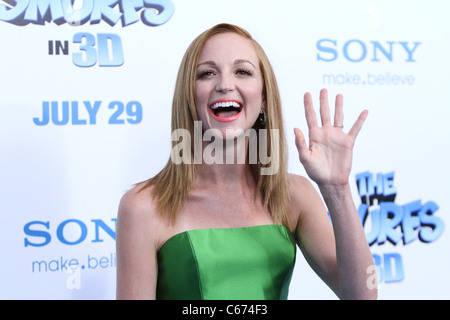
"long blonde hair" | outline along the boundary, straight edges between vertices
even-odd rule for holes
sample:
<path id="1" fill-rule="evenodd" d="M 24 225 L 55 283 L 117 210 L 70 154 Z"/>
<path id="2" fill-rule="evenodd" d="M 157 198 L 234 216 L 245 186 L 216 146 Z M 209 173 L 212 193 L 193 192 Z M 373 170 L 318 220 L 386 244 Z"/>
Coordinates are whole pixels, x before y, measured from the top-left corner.
<path id="1" fill-rule="evenodd" d="M 216 34 L 232 32 L 252 41 L 259 59 L 260 67 L 264 80 L 263 98 L 265 102 L 267 138 L 267 147 L 268 155 L 278 151 L 275 157 L 279 162 L 278 173 L 270 175 L 261 175 L 261 168 L 265 167 L 260 163 L 250 165 L 250 169 L 256 182 L 257 194 L 261 196 L 265 207 L 270 213 L 275 223 L 289 226 L 289 221 L 287 209 L 288 191 L 287 180 L 287 161 L 285 137 L 281 106 L 281 101 L 277 82 L 271 64 L 262 48 L 247 31 L 237 26 L 228 24 L 219 24 L 201 34 L 191 43 L 184 56 L 180 66 L 177 78 L 172 107 L 172 121 L 171 126 L 172 132 L 178 129 L 187 129 L 193 138 L 194 134 L 194 121 L 199 121 L 196 108 L 195 91 L 196 70 L 200 53 L 206 41 Z M 170 158 L 166 165 L 156 176 L 144 182 L 143 189 L 153 186 L 152 194 L 155 200 L 158 214 L 174 222 L 187 197 L 195 177 L 195 165 L 192 161 L 188 163 L 175 164 Z M 279 134 L 279 147 L 271 149 L 272 143 L 271 129 L 277 129 Z M 191 159 L 194 159 L 194 143 L 192 138 L 189 146 L 185 145 L 183 150 L 191 150 Z M 182 143 L 188 144 L 189 140 L 183 139 Z M 172 141 L 172 148 L 177 143 Z"/>

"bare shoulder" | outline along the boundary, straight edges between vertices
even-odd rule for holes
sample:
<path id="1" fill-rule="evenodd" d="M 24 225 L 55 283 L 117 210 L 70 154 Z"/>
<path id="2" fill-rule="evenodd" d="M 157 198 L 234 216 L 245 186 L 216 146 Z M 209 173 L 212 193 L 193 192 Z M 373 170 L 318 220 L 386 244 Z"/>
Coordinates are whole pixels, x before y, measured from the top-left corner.
<path id="1" fill-rule="evenodd" d="M 289 188 L 289 207 L 288 205 L 292 225 L 297 225 L 308 216 L 309 216 L 315 212 L 324 210 L 324 205 L 321 196 L 310 180 L 303 176 L 292 174 L 288 174 Z"/>
<path id="2" fill-rule="evenodd" d="M 311 185 L 312 185 L 309 179 L 303 176 L 295 174 L 289 173 L 288 175 L 289 185 L 298 187 L 300 186 L 307 187 Z"/>
<path id="3" fill-rule="evenodd" d="M 124 194 L 121 199 L 118 212 L 116 236 L 117 268 L 117 297 L 120 299 L 154 299 L 156 290 L 156 283 L 157 267 L 156 254 L 159 241 L 159 226 L 155 208 L 155 204 L 151 192 L 151 188 L 142 189 L 140 184 Z"/>
<path id="4" fill-rule="evenodd" d="M 318 193 L 317 192 L 310 180 L 306 177 L 294 174 L 288 174 L 289 188 L 290 202 L 294 203 L 303 202 L 313 195 Z"/>
<path id="5" fill-rule="evenodd" d="M 155 202 L 152 196 L 152 187 L 143 189 L 141 185 L 136 185 L 135 187 L 127 191 L 122 197 L 119 205 L 118 216 L 118 229 L 124 234 L 134 234 L 149 240 L 157 241 L 158 237 L 157 232 L 159 225 L 159 220 L 156 214 L 156 207 Z"/>
<path id="6" fill-rule="evenodd" d="M 140 215 L 147 216 L 146 213 L 150 213 L 155 207 L 154 201 L 152 195 L 152 188 L 143 188 L 143 185 L 139 184 L 134 187 L 126 192 L 122 197 L 119 206 L 119 214 L 121 213 L 125 216 L 134 215 L 129 218 L 136 218 L 135 216 Z"/>

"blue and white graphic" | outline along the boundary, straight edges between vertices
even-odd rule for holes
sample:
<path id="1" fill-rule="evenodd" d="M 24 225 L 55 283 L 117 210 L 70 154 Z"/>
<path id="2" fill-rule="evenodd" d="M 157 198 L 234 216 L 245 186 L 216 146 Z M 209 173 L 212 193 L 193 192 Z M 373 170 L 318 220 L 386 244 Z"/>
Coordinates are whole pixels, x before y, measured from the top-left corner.
<path id="1" fill-rule="evenodd" d="M 1 1 L 5 4 L 0 3 L 0 21 L 8 22 L 19 26 L 23 26 L 30 23 L 40 25 L 52 22 L 58 25 L 66 23 L 73 25 L 83 25 L 88 22 L 91 24 L 97 24 L 103 21 L 113 26 L 122 20 L 122 26 L 127 26 L 135 23 L 141 20 L 145 24 L 149 26 L 157 26 L 166 23 L 174 15 L 175 7 L 171 0 L 87 0 L 83 1 L 63 0 L 16 0 L 14 1 Z"/>
<path id="2" fill-rule="evenodd" d="M 366 235 L 369 245 L 382 245 L 387 241 L 391 242 L 394 246 L 402 242 L 405 246 L 416 240 L 426 243 L 434 242 L 441 236 L 444 230 L 444 221 L 436 215 L 439 207 L 434 201 L 428 201 L 423 204 L 421 200 L 417 200 L 401 205 L 394 202 L 395 198 L 397 194 L 397 190 L 394 184 L 394 172 L 386 174 L 379 173 L 375 176 L 369 172 L 364 172 L 356 175 L 356 181 L 361 201 L 358 211 L 361 220 L 364 226 L 367 219 L 371 219 L 372 230 Z"/>
<path id="3" fill-rule="evenodd" d="M 397 188 L 394 182 L 395 172 L 375 174 L 368 171 L 356 174 L 356 181 L 361 202 L 358 211 L 363 226 L 371 225 L 371 230 L 365 235 L 370 246 L 383 246 L 388 240 L 393 246 L 409 245 L 416 240 L 425 243 L 430 243 L 438 240 L 444 232 L 444 221 L 438 215 L 439 206 L 433 201 L 428 201 L 424 203 L 419 199 L 402 205 L 396 203 Z M 384 255 L 374 254 L 374 261 L 377 268 L 378 281 L 387 283 L 403 281 L 405 276 L 402 255 L 398 253 L 385 253 Z"/>
<path id="4" fill-rule="evenodd" d="M 380 299 L 450 299 L 450 255 L 450 214 L 449 126 L 450 110 L 449 86 L 450 53 L 450 1 L 388 0 L 369 1 L 349 0 L 344 4 L 330 0 L 307 1 L 237 0 L 0 0 L 0 218 L 0 251 L 2 255 L 0 278 L 0 299 L 114 299 L 116 262 L 115 247 L 116 218 L 119 201 L 125 190 L 157 173 L 170 157 L 171 145 L 170 119 L 173 94 L 179 65 L 188 46 L 195 37 L 215 24 L 226 22 L 240 25 L 249 31 L 265 50 L 274 68 L 280 88 L 289 152 L 289 172 L 306 175 L 299 161 L 292 133 L 294 126 L 308 131 L 301 100 L 305 92 L 311 92 L 315 100 L 321 88 L 328 88 L 330 97 L 340 93 L 344 95 L 345 131 L 349 130 L 362 109 L 369 109 L 369 115 L 356 141 L 352 174 L 350 180 L 356 206 L 373 255 Z M 290 299 L 336 299 L 299 252 L 289 294 Z"/>

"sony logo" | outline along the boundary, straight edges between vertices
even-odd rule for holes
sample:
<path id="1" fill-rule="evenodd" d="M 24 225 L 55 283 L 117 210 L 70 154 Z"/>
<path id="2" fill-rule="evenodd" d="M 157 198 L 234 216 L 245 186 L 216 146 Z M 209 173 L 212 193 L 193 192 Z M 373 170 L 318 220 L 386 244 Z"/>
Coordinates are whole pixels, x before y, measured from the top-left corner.
<path id="1" fill-rule="evenodd" d="M 56 239 L 63 244 L 68 245 L 77 245 L 83 242 L 87 239 L 90 232 L 86 223 L 78 219 L 69 219 L 59 223 L 56 229 Z M 51 243 L 52 239 L 51 225 L 49 221 L 32 221 L 25 224 L 23 229 L 25 234 L 24 242 L 24 246 L 40 247 L 45 246 Z M 92 219 L 91 221 L 94 227 L 94 233 L 91 242 L 103 242 L 103 238 L 101 236 L 100 230 L 103 230 L 103 234 L 107 234 L 112 240 L 115 240 L 116 230 L 116 219 L 114 218 L 110 220 L 113 222 L 113 226 L 111 227 L 101 219 Z M 67 230 L 75 231 L 76 236 L 67 236 Z"/>
<path id="2" fill-rule="evenodd" d="M 317 61 L 333 62 L 342 57 L 346 60 L 355 63 L 366 61 L 376 62 L 385 61 L 394 62 L 392 61 L 416 62 L 415 54 L 422 42 L 396 41 L 378 41 L 374 40 L 366 42 L 359 39 L 352 39 L 345 41 L 340 41 L 333 39 L 322 38 L 316 42 L 317 53 L 316 57 Z"/>

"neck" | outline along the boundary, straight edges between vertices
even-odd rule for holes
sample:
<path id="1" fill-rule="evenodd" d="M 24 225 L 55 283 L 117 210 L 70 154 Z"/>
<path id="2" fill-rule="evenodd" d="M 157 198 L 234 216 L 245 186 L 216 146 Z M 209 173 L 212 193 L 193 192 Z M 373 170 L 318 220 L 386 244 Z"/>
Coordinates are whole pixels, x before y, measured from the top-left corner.
<path id="1" fill-rule="evenodd" d="M 196 164 L 196 180 L 201 183 L 204 183 L 211 186 L 217 185 L 235 187 L 253 186 L 255 183 L 251 173 L 250 166 L 247 162 L 247 157 L 248 143 L 239 143 L 236 139 L 232 140 L 218 140 L 211 143 L 203 142 L 202 151 L 203 158 L 201 164 Z"/>

